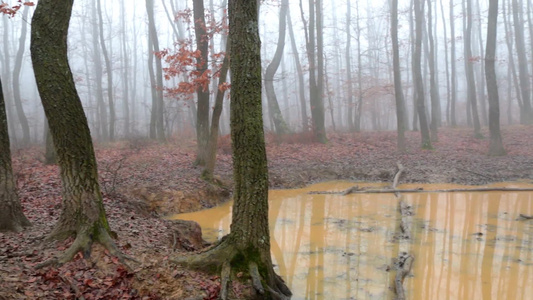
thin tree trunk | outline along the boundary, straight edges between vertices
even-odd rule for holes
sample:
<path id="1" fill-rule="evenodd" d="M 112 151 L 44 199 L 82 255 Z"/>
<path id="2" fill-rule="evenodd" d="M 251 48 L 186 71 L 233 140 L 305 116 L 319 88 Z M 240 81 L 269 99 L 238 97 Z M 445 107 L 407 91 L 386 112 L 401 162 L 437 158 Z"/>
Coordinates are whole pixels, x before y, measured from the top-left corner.
<path id="1" fill-rule="evenodd" d="M 280 7 L 278 33 L 279 31 L 277 46 L 274 56 L 265 71 L 264 81 L 266 94 L 270 116 L 273 120 L 276 134 L 279 136 L 289 133 L 289 130 L 281 112 L 274 88 L 274 77 L 280 64 L 283 54 L 285 43 L 287 14 L 288 6 L 288 0 L 282 0 Z"/>
<path id="2" fill-rule="evenodd" d="M 402 152 L 405 151 L 406 147 L 405 137 L 406 123 L 405 101 L 402 87 L 398 40 L 398 0 L 392 0 L 391 7 L 391 34 L 393 53 L 394 81 L 396 110 L 397 126 L 397 149 Z"/>
<path id="3" fill-rule="evenodd" d="M 485 93 L 486 91 L 485 84 L 486 86 L 485 77 L 485 64 L 480 62 L 479 74 L 478 78 L 479 90 L 479 99 L 481 114 L 481 120 L 484 127 L 488 124 L 487 107 L 486 101 L 487 102 Z M 478 34 L 477 34 L 479 45 L 478 43 L 479 49 L 479 54 L 480 58 L 483 58 L 484 52 L 483 40 L 482 27 L 482 23 L 481 18 L 478 23 Z M 481 10 L 480 1 L 476 0 L 476 4 L 477 10 L 478 15 L 481 16 Z"/>
<path id="4" fill-rule="evenodd" d="M 500 113 L 499 104 L 498 85 L 496 77 L 495 65 L 496 55 L 497 27 L 498 5 L 498 0 L 490 0 L 489 5 L 489 10 L 487 36 L 485 60 L 485 66 L 487 85 L 487 90 L 489 98 L 489 124 L 490 136 L 489 155 L 497 156 L 505 154 L 500 131 Z"/>
<path id="5" fill-rule="evenodd" d="M 415 82 L 417 93 L 417 108 L 421 133 L 421 147 L 424 149 L 432 149 L 429 129 L 425 109 L 425 98 L 422 74 L 421 69 L 422 45 L 422 38 L 424 19 L 424 4 L 425 0 L 414 0 L 415 20 L 416 35 L 415 40 L 415 50 L 413 54 L 414 65 L 413 72 L 415 76 Z"/>
<path id="6" fill-rule="evenodd" d="M 513 34 L 511 29 L 510 20 L 508 20 L 505 7 L 505 0 L 504 1 L 502 7 L 506 37 L 506 43 L 508 51 L 508 65 L 510 69 L 512 76 L 512 82 L 508 83 L 512 86 L 514 85 L 516 95 L 516 99 L 519 107 L 520 117 L 520 121 L 522 124 L 525 119 L 525 111 L 523 106 L 522 97 L 521 91 L 515 64 L 513 46 Z M 509 0 L 509 10 L 511 10 L 511 3 Z M 508 100 L 511 101 L 511 99 Z"/>
<path id="7" fill-rule="evenodd" d="M 443 0 L 440 0 L 440 6 L 443 28 L 443 33 L 445 61 L 446 89 L 447 87 L 446 116 L 446 122 L 448 126 L 451 124 L 450 114 L 451 98 L 450 75 L 449 64 L 448 43 L 446 23 L 446 18 L 444 12 Z"/>
<path id="8" fill-rule="evenodd" d="M 21 96 L 20 93 L 20 76 L 22 64 L 22 61 L 25 49 L 25 45 L 27 33 L 27 18 L 28 14 L 29 6 L 24 6 L 22 17 L 22 21 L 21 34 L 19 40 L 19 45 L 17 54 L 15 60 L 12 83 L 13 83 L 13 96 L 18 119 L 21 127 L 23 136 L 21 142 L 23 146 L 27 146 L 30 142 L 30 130 L 27 118 L 23 109 Z M 7 43 L 7 40 L 4 42 Z"/>
<path id="9" fill-rule="evenodd" d="M 99 30 L 100 44 L 106 67 L 107 75 L 107 91 L 109 110 L 110 115 L 109 118 L 109 128 L 104 128 L 104 130 L 109 130 L 109 140 L 114 142 L 115 136 L 115 125 L 116 119 L 114 102 L 113 95 L 113 78 L 112 76 L 113 72 L 104 37 L 103 22 L 102 10 L 101 5 L 101 0 L 98 0 L 97 3 L 98 14 L 99 26 Z"/>
<path id="10" fill-rule="evenodd" d="M 291 42 L 291 46 L 296 67 L 297 71 L 298 83 L 298 96 L 300 101 L 300 105 L 302 124 L 302 129 L 305 133 L 307 131 L 309 126 L 308 121 L 307 109 L 306 105 L 307 105 L 305 97 L 305 89 L 303 71 L 300 61 L 299 55 L 295 40 L 291 18 L 290 12 L 290 8 L 287 8 L 287 25 L 289 30 L 289 34 Z"/>
<path id="11" fill-rule="evenodd" d="M 450 4 L 449 8 L 450 12 L 451 48 L 451 100 L 450 111 L 451 127 L 457 127 L 456 114 L 457 90 L 457 82 L 456 59 L 456 55 L 455 38 L 456 40 L 455 31 L 455 27 L 454 4 L 454 0 L 449 0 Z"/>
<path id="12" fill-rule="evenodd" d="M 196 87 L 197 101 L 196 133 L 197 139 L 197 156 L 195 162 L 196 165 L 205 166 L 209 136 L 209 88 L 208 84 Z M 193 3 L 194 28 L 196 41 L 196 50 L 200 52 L 196 60 L 197 62 L 196 70 L 199 78 L 208 75 L 208 63 L 209 45 L 208 41 L 209 39 L 207 35 L 203 0 L 194 0 Z"/>
<path id="13" fill-rule="evenodd" d="M 126 37 L 127 35 L 125 18 L 126 18 L 125 0 L 121 0 L 120 4 L 121 8 L 121 17 L 122 37 L 121 41 L 122 47 L 122 54 L 123 72 L 122 76 L 123 90 L 123 99 L 124 121 L 124 134 L 127 139 L 130 135 L 130 121 L 129 86 L 129 77 L 130 69 L 129 60 L 129 56 Z"/>
<path id="14" fill-rule="evenodd" d="M 471 45 L 472 19 L 472 0 L 465 0 L 467 9 L 466 13 L 467 15 L 467 25 L 465 33 L 464 41 L 465 53 L 465 67 L 467 80 L 468 102 L 470 103 L 474 126 L 474 136 L 477 138 L 482 138 L 480 122 L 478 113 L 477 102 L 476 87 L 473 68 Z"/>
<path id="15" fill-rule="evenodd" d="M 533 117 L 530 99 L 531 95 L 530 90 L 529 74 L 524 39 L 524 23 L 522 9 L 522 3 L 516 0 L 512 0 L 513 10 L 513 20 L 515 31 L 515 39 L 518 62 L 518 69 L 524 113 L 524 119 L 520 122 L 524 124 L 529 124 L 533 123 Z"/>
<path id="16" fill-rule="evenodd" d="M 354 111 L 353 86 L 352 78 L 351 59 L 352 54 L 351 51 L 351 1 L 346 1 L 346 24 L 345 28 L 346 34 L 346 47 L 345 51 L 346 69 L 346 84 L 345 82 L 348 109 L 346 111 L 348 123 L 348 128 L 350 131 L 355 130 L 354 117 L 353 118 Z"/>
<path id="17" fill-rule="evenodd" d="M 104 100 L 102 81 L 103 74 L 102 63 L 100 54 L 98 26 L 92 26 L 93 57 L 94 63 L 94 75 L 96 86 L 97 109 L 99 114 L 98 131 L 103 141 L 108 141 L 109 137 L 107 109 Z M 97 3 L 93 1 L 91 12 L 91 16 L 93 20 L 97 20 Z"/>
<path id="18" fill-rule="evenodd" d="M 417 101 L 418 103 L 418 91 L 416 74 L 415 69 L 416 68 L 414 56 L 416 51 L 416 31 L 414 23 L 414 17 L 413 13 L 414 9 L 414 1 L 416 0 L 411 0 L 411 3 L 409 13 L 410 42 L 411 48 L 411 70 L 413 85 L 413 93 L 412 97 L 413 107 L 413 114 L 412 125 L 413 131 L 418 131 L 419 126 Z"/>
<path id="19" fill-rule="evenodd" d="M 432 26 L 433 22 L 431 0 L 427 0 L 428 11 L 427 26 L 427 30 L 429 47 L 429 51 L 428 62 L 430 73 L 430 87 L 431 109 L 431 124 L 430 122 L 431 138 L 432 142 L 438 142 L 438 129 L 440 110 L 440 102 L 438 86 L 436 75 L 435 58 L 435 44 L 433 36 L 433 30 Z"/>

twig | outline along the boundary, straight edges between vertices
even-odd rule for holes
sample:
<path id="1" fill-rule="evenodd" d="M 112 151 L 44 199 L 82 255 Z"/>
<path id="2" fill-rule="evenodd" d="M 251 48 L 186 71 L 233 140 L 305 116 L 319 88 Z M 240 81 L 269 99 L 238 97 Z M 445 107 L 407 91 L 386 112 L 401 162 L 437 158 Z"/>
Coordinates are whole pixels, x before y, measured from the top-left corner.
<path id="1" fill-rule="evenodd" d="M 85 300 L 85 299 L 80 291 L 76 285 L 77 284 L 72 283 L 69 279 L 64 277 L 65 276 L 60 275 L 59 276 L 62 280 L 63 281 L 68 284 L 75 293 L 76 295 L 76 299 L 81 300 Z"/>
<path id="2" fill-rule="evenodd" d="M 492 176 L 487 175 L 472 171 L 467 169 L 456 167 L 459 170 L 465 171 L 479 176 L 487 178 L 492 180 L 496 177 Z"/>
<path id="3" fill-rule="evenodd" d="M 395 278 L 395 289 L 397 297 L 396 299 L 399 300 L 404 300 L 405 298 L 405 292 L 403 286 L 403 282 L 406 276 L 410 273 L 414 260 L 414 256 L 412 255 L 408 255 L 404 257 L 400 257 L 398 264 L 398 271 Z"/>

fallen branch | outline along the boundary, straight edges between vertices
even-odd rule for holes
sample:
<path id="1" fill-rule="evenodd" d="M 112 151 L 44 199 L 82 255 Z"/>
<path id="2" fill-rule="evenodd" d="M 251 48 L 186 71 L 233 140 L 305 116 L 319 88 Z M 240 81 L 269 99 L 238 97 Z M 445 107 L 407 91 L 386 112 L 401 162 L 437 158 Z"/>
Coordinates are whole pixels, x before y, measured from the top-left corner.
<path id="1" fill-rule="evenodd" d="M 472 171 L 467 169 L 457 167 L 455 167 L 459 170 L 471 173 L 488 179 L 494 180 L 495 177 L 487 175 Z"/>
<path id="2" fill-rule="evenodd" d="M 529 215 L 521 214 L 519 214 L 519 220 L 528 220 L 533 219 L 533 216 Z"/>
<path id="3" fill-rule="evenodd" d="M 414 259 L 414 255 L 408 255 L 406 252 L 405 255 L 401 255 L 398 260 L 398 269 L 397 273 L 395 277 L 395 289 L 397 297 L 395 298 L 398 300 L 402 300 L 406 299 L 405 297 L 405 293 L 403 285 L 403 282 L 406 276 L 410 273 Z"/>
<path id="4" fill-rule="evenodd" d="M 417 189 L 366 189 L 368 190 L 361 189 L 356 191 L 352 191 L 351 194 L 358 194 L 393 193 L 438 193 L 461 192 L 498 192 L 496 191 L 505 192 L 529 192 L 533 191 L 533 188 L 511 188 L 496 187 L 492 188 L 461 188 L 451 189 L 429 190 L 425 190 L 421 188 Z M 312 191 L 307 194 L 336 194 L 343 195 L 344 192 L 318 191 Z"/>

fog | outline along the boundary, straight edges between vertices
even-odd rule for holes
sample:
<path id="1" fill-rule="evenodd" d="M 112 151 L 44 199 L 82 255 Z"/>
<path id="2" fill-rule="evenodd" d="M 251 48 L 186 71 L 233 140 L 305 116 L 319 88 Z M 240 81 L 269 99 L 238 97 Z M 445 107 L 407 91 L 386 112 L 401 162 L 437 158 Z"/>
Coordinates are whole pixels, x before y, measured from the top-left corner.
<path id="1" fill-rule="evenodd" d="M 109 140 L 150 137 L 150 124 L 154 122 L 153 110 L 158 91 L 163 91 L 164 98 L 163 121 L 166 138 L 194 137 L 198 111 L 196 87 L 179 83 L 201 84 L 209 93 L 209 113 L 214 105 L 218 81 L 226 43 L 226 0 L 204 0 L 208 45 L 209 49 L 207 67 L 211 71 L 202 78 L 194 72 L 198 67 L 195 54 L 197 42 L 194 29 L 193 1 L 175 0 L 166 1 L 154 0 L 154 20 L 159 49 L 168 54 L 162 59 L 163 87 L 150 75 L 149 64 L 156 70 L 157 57 L 150 46 L 146 0 L 102 1 L 100 12 L 95 1 L 75 0 L 68 38 L 70 64 L 94 139 L 104 142 Z M 312 101 L 322 101 L 326 131 L 383 130 L 397 130 L 390 22 L 391 4 L 387 1 L 361 1 L 323 0 L 321 17 L 311 21 L 309 1 L 291 1 L 286 8 L 281 0 L 266 0 L 260 4 L 260 28 L 262 43 L 263 74 L 268 75 L 268 68 L 274 60 L 278 45 L 280 6 L 289 15 L 294 34 L 294 42 L 287 26 L 279 66 L 271 65 L 274 98 L 267 99 L 268 90 L 263 92 L 265 130 L 279 133 L 278 122 L 283 121 L 291 133 L 315 128 Z M 489 0 L 471 0 L 471 56 L 465 57 L 466 2 L 459 1 L 425 0 L 424 10 L 421 67 L 428 119 L 437 117 L 439 126 L 474 126 L 475 119 L 467 94 L 466 65 L 472 65 L 480 126 L 488 126 L 488 101 L 484 66 Z M 0 68 L 6 101 L 10 135 L 14 148 L 43 142 L 45 134 L 45 119 L 32 71 L 29 47 L 33 7 L 25 7 L 14 17 L 2 16 L 1 61 Z M 496 67 L 502 125 L 531 122 L 531 94 L 533 63 L 533 6 L 529 0 L 500 0 L 498 9 Z M 413 1 L 398 1 L 398 38 L 402 88 L 407 110 L 407 125 L 409 130 L 418 130 L 412 68 L 415 32 Z M 305 45 L 311 38 L 310 21 L 323 28 L 323 51 L 316 42 Z M 220 124 L 220 134 L 229 134 L 229 99 L 226 94 Z M 431 99 L 431 61 L 435 64 L 435 78 L 438 103 L 437 115 L 431 113 L 436 104 Z M 181 63 L 187 54 L 192 63 L 172 65 L 166 60 L 174 54 L 181 54 Z M 520 27 L 523 32 L 523 51 L 526 61 L 521 60 L 516 32 Z M 15 74 L 17 55 L 22 52 L 22 57 L 19 85 Z M 455 41 L 455 78 L 452 78 L 452 40 Z M 310 75 L 314 70 L 317 84 L 323 90 L 313 90 Z M 309 62 L 310 53 L 318 56 L 322 53 L 322 62 Z M 20 49 L 23 24 L 27 25 L 24 47 Z M 29 126 L 29 137 L 24 136 L 24 118 Z M 17 86 L 20 90 L 20 100 L 15 97 Z M 450 25 L 453 21 L 455 33 L 452 37 Z M 428 32 L 432 34 L 434 43 L 432 47 Z M 429 8 L 433 21 L 429 27 Z M 114 117 L 114 129 L 108 127 Z M 104 50 L 110 62 L 107 66 Z M 451 86 L 456 81 L 456 92 Z M 524 75 L 527 82 L 519 80 Z"/>

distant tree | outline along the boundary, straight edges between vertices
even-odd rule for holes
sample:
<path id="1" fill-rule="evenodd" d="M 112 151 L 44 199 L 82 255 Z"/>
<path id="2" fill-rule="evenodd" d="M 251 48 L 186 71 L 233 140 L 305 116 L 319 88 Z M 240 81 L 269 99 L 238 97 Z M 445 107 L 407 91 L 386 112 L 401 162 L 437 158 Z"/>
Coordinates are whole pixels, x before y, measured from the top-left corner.
<path id="1" fill-rule="evenodd" d="M 518 66 L 521 95 L 524 113 L 520 116 L 522 117 L 521 122 L 523 124 L 529 124 L 533 123 L 533 117 L 531 104 L 530 100 L 531 96 L 530 87 L 528 65 L 528 58 L 527 60 L 524 38 L 524 29 L 523 8 L 522 1 L 512 0 L 512 13 L 515 32 L 514 32 L 518 62 Z"/>
<path id="2" fill-rule="evenodd" d="M 8 128 L 2 84 L 0 79 L 0 231 L 13 231 L 17 232 L 22 230 L 23 228 L 31 225 L 27 218 L 24 216 L 19 198 L 16 192 L 16 187 L 13 175 L 11 160 L 10 145 L 8 133 Z"/>
<path id="3" fill-rule="evenodd" d="M 450 2 L 449 7 L 450 15 L 450 37 L 451 43 L 450 47 L 451 57 L 451 91 L 450 102 L 451 100 L 450 109 L 450 114 L 451 126 L 453 127 L 457 126 L 456 115 L 457 80 L 456 61 L 456 55 L 455 38 L 456 40 L 455 31 L 454 3 L 453 0 L 449 0 Z"/>
<path id="4" fill-rule="evenodd" d="M 466 3 L 466 24 L 464 40 L 464 48 L 465 60 L 464 58 L 466 76 L 467 82 L 467 96 L 469 104 L 471 109 L 474 126 L 474 137 L 478 138 L 482 138 L 480 121 L 478 112 L 477 103 L 476 86 L 473 68 L 474 59 L 472 55 L 471 44 L 472 22 L 473 17 L 472 14 L 472 0 L 464 0 Z"/>
<path id="5" fill-rule="evenodd" d="M 415 45 L 413 55 L 413 65 L 414 81 L 417 95 L 416 108 L 417 109 L 422 141 L 421 146 L 424 149 L 432 149 L 432 147 L 425 106 L 425 97 L 421 67 L 422 47 L 422 39 L 424 19 L 424 6 L 425 0 L 414 0 L 415 20 Z"/>
<path id="6" fill-rule="evenodd" d="M 99 39 L 102 52 L 106 68 L 107 78 L 107 93 L 109 112 L 109 128 L 104 128 L 104 130 L 108 130 L 109 134 L 108 135 L 110 141 L 114 141 L 115 137 L 115 129 L 116 117 L 114 100 L 113 95 L 113 73 L 110 56 L 108 53 L 107 47 L 105 42 L 103 24 L 103 18 L 102 13 L 101 0 L 97 0 L 98 21 L 99 35 Z"/>
<path id="7" fill-rule="evenodd" d="M 241 0 L 233 0 L 229 2 L 230 50 L 231 55 L 230 66 L 233 84 L 231 90 L 231 129 L 234 171 L 234 201 L 232 216 L 231 232 L 210 249 L 201 253 L 174 259 L 177 263 L 183 263 L 193 267 L 210 270 L 222 270 L 220 299 L 227 299 L 228 285 L 232 271 L 247 271 L 251 277 L 251 281 L 259 299 L 288 299 L 291 293 L 281 278 L 273 270 L 270 248 L 270 235 L 268 221 L 268 180 L 267 163 L 263 127 L 261 95 L 261 64 L 257 1 Z"/>
<path id="8" fill-rule="evenodd" d="M 154 11 L 154 4 L 153 0 L 146 0 L 146 8 L 148 17 L 149 47 L 149 57 L 148 62 L 150 75 L 152 96 L 152 106 L 150 126 L 150 138 L 160 141 L 165 141 L 166 139 L 164 127 L 164 110 L 163 87 L 163 75 L 161 59 L 154 55 L 160 51 L 159 44 L 155 22 Z M 155 71 L 154 68 L 154 57 L 155 59 Z"/>
<path id="9" fill-rule="evenodd" d="M 13 96 L 18 119 L 18 122 L 21 126 L 23 136 L 22 139 L 22 145 L 28 146 L 30 140 L 30 131 L 28 121 L 22 105 L 22 101 L 20 91 L 21 86 L 20 83 L 20 72 L 21 74 L 23 56 L 26 48 L 27 24 L 27 19 L 29 8 L 31 6 L 25 5 L 22 14 L 22 23 L 21 34 L 19 40 L 19 47 L 16 55 L 13 73 Z"/>
<path id="10" fill-rule="evenodd" d="M 32 18 L 31 41 L 30 49 L 34 72 L 41 99 L 49 124 L 58 158 L 63 189 L 62 211 L 57 224 L 47 240 L 62 240 L 75 235 L 74 243 L 59 258 L 48 261 L 41 265 L 56 264 L 60 265 L 70 260 L 80 251 L 86 256 L 90 254 L 92 242 L 98 242 L 121 259 L 125 258 L 119 251 L 111 238 L 112 233 L 106 217 L 98 180 L 96 160 L 88 125 L 67 58 L 67 36 L 70 18 L 72 12 L 73 0 L 40 0 Z"/>
<path id="11" fill-rule="evenodd" d="M 431 109 L 431 120 L 430 124 L 431 138 L 432 142 L 438 142 L 438 129 L 440 122 L 440 116 L 441 112 L 440 105 L 440 100 L 436 67 L 435 65 L 436 63 L 435 43 L 433 35 L 433 17 L 431 4 L 431 0 L 427 0 L 427 9 L 428 13 L 427 22 L 428 24 L 427 29 L 429 48 L 429 57 L 428 55 L 429 64 L 428 62 L 430 73 L 430 87 Z M 435 20 L 435 27 L 437 22 Z"/>
<path id="12" fill-rule="evenodd" d="M 397 127 L 397 147 L 399 151 L 404 151 L 406 147 L 405 143 L 406 117 L 406 112 L 404 96 L 402 87 L 398 40 L 398 0 L 392 0 L 391 7 L 391 35 L 393 51 L 394 82 L 396 107 Z"/>
<path id="13" fill-rule="evenodd" d="M 265 70 L 264 81 L 270 116 L 274 122 L 275 131 L 277 135 L 287 134 L 289 130 L 281 112 L 274 88 L 274 77 L 280 64 L 283 55 L 285 43 L 288 5 L 288 0 L 282 0 L 280 7 L 279 18 L 279 32 L 277 45 L 275 53 L 270 63 Z"/>
<path id="14" fill-rule="evenodd" d="M 490 137 L 489 154 L 494 156 L 505 155 L 505 150 L 503 146 L 500 130 L 500 117 L 499 102 L 498 85 L 496 77 L 495 65 L 496 55 L 497 26 L 498 8 L 498 0 L 490 0 L 489 5 L 489 10 L 486 47 L 485 62 L 485 73 L 487 84 L 487 90 L 489 98 L 489 123 Z"/>

